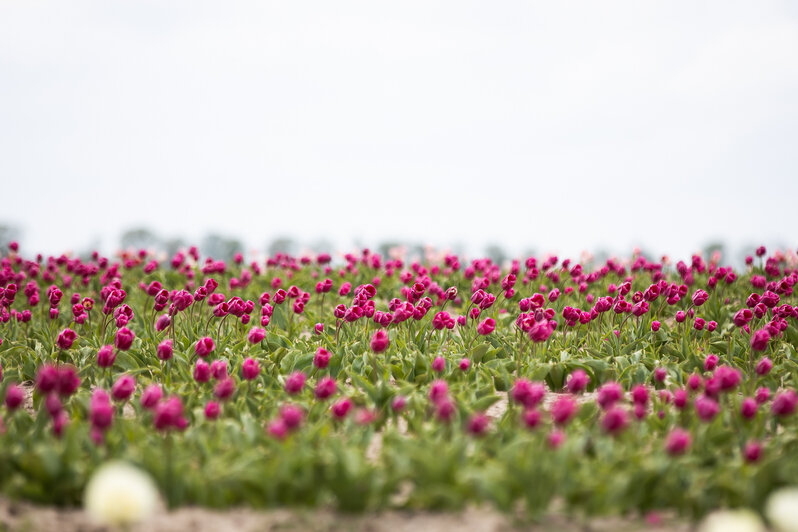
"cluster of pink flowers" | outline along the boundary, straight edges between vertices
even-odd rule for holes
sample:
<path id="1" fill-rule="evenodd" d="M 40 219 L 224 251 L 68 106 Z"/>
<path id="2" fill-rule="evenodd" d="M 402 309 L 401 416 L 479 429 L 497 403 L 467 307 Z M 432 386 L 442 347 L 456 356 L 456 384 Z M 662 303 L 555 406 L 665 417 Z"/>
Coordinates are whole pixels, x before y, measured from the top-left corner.
<path id="1" fill-rule="evenodd" d="M 528 430 L 548 426 L 547 441 L 555 449 L 563 444 L 585 401 L 595 401 L 598 429 L 618 439 L 637 422 L 666 416 L 708 424 L 729 413 L 730 403 L 743 423 L 767 414 L 777 421 L 795 413 L 798 397 L 792 389 L 743 388 L 744 379 L 768 378 L 783 358 L 779 350 L 798 318 L 798 306 L 792 306 L 798 270 L 779 253 L 765 259 L 761 269 L 750 268 L 750 287 L 730 268 L 697 255 L 670 270 L 670 261 L 653 262 L 639 255 L 628 261 L 609 260 L 595 267 L 557 258 L 513 260 L 507 270 L 487 258 L 468 262 L 449 254 L 438 265 L 387 259 L 370 251 L 346 255 L 338 266 L 329 255 L 298 258 L 283 254 L 248 264 L 236 253 L 232 265 L 209 258 L 202 262 L 197 248 L 189 248 L 162 265 L 145 252 L 124 253 L 114 262 L 95 253 L 89 261 L 65 256 L 25 261 L 14 250 L 0 260 L 0 322 L 22 339 L 38 318 L 50 326 L 48 340 L 55 364 L 42 364 L 36 375 L 36 392 L 41 394 L 55 434 L 61 436 L 69 420 L 67 401 L 81 387 L 81 373 L 94 386 L 87 406 L 92 439 L 101 444 L 125 405 L 130 409 L 140 379 L 140 404 L 157 431 L 184 430 L 196 405 L 184 394 L 188 412 L 163 375 L 191 375 L 206 420 L 217 419 L 271 383 L 280 383 L 292 403 L 283 402 L 267 426 L 267 433 L 280 440 L 298 430 L 315 409 L 301 407 L 302 400 L 323 408 L 341 427 L 350 416 L 363 425 L 407 409 L 408 398 L 384 394 L 379 401 L 348 392 L 356 385 L 339 371 L 346 360 L 344 342 L 367 352 L 355 354 L 363 374 L 381 385 L 404 349 L 422 351 L 423 360 L 412 367 L 416 384 L 430 390 L 419 402 L 429 418 L 449 427 L 459 418 L 468 434 L 484 437 L 492 432 L 492 418 L 482 411 L 470 411 L 460 395 L 449 391 L 483 369 L 481 356 L 527 357 L 549 355 L 549 346 L 578 354 L 556 369 L 574 368 L 586 342 L 620 345 L 644 339 L 665 344 L 679 334 L 688 339 L 689 356 L 703 357 L 703 374 L 699 362 L 685 370 L 657 359 L 649 366 L 628 390 L 603 375 L 576 368 L 555 386 L 525 379 L 521 363 L 505 384 L 513 408 L 520 408 L 520 421 Z M 673 456 L 688 452 L 695 433 L 671 423 L 664 437 L 664 450 Z M 313 345 L 302 362 L 282 363 L 262 354 L 276 352 L 275 344 L 295 351 L 295 345 Z M 147 384 L 147 372 L 114 373 L 135 357 L 154 362 L 161 381 Z M 25 388 L 11 382 L 6 388 L 5 407 L 14 412 L 26 404 Z M 99 375 L 61 363 L 62 357 L 74 362 L 86 348 L 95 357 Z M 733 366 L 731 340 L 750 350 L 750 375 Z M 746 460 L 756 461 L 763 454 L 763 443 L 751 440 L 742 451 Z M 708 354 L 720 338 L 729 344 L 726 355 Z M 426 356 L 430 338 L 447 347 Z M 132 275 L 139 276 L 138 289 L 122 283 Z M 180 279 L 178 287 L 163 286 L 167 279 Z M 73 307 L 62 314 L 59 309 L 66 300 Z"/>

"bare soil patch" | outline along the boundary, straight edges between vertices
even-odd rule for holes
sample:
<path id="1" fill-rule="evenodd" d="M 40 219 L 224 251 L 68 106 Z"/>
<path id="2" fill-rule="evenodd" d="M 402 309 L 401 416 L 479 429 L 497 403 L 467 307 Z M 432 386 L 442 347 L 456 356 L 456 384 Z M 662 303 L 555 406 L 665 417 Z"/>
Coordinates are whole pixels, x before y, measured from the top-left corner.
<path id="1" fill-rule="evenodd" d="M 517 523 L 507 516 L 490 509 L 470 508 L 460 512 L 414 512 L 392 511 L 359 515 L 346 515 L 327 510 L 258 510 L 239 508 L 222 511 L 191 507 L 185 507 L 172 512 L 161 512 L 148 521 L 129 530 L 141 532 L 190 532 L 198 532 L 228 530 L 245 531 L 302 531 L 325 532 L 363 531 L 374 532 L 446 532 L 454 530 L 484 532 L 497 532 L 558 530 L 566 532 L 603 531 L 631 531 L 645 529 L 651 532 L 686 532 L 690 529 L 688 525 L 667 518 L 658 524 L 636 519 L 609 518 L 592 520 L 588 523 L 575 521 L 562 516 L 551 516 L 538 523 Z M 17 531 L 99 532 L 110 530 L 91 521 L 81 509 L 36 506 L 28 503 L 0 499 L 0 530 Z"/>

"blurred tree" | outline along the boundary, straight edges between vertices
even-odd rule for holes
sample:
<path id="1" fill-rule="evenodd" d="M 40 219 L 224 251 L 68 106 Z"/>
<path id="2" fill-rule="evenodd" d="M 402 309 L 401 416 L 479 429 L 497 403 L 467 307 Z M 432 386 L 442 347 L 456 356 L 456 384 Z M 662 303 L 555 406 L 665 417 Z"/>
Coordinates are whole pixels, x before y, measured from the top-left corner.
<path id="1" fill-rule="evenodd" d="M 639 245 L 635 247 L 639 250 L 638 256 L 641 256 L 645 258 L 650 261 L 655 260 L 659 257 L 653 255 L 653 253 L 643 245 Z"/>
<path id="2" fill-rule="evenodd" d="M 296 251 L 296 243 L 291 237 L 285 236 L 275 238 L 268 246 L 267 249 L 268 256 L 273 257 L 277 252 L 293 255 Z"/>
<path id="3" fill-rule="evenodd" d="M 450 249 L 450 253 L 457 256 L 462 258 L 462 257 L 465 252 L 466 247 L 465 246 L 462 242 L 457 242 L 452 245 Z"/>
<path id="4" fill-rule="evenodd" d="M 507 256 L 506 252 L 500 245 L 496 244 L 489 244 L 485 249 L 485 253 L 487 257 L 491 259 L 494 263 L 498 264 L 502 264 L 506 260 Z"/>
<path id="5" fill-rule="evenodd" d="M 102 247 L 102 241 L 98 236 L 94 236 L 78 253 L 78 257 L 85 261 L 91 260 L 92 255 L 95 251 L 99 251 Z"/>
<path id="6" fill-rule="evenodd" d="M 610 254 L 608 250 L 600 248 L 594 252 L 593 257 L 593 263 L 598 267 L 603 266 L 610 257 Z"/>
<path id="7" fill-rule="evenodd" d="M 178 237 L 179 238 L 173 238 L 165 239 L 162 243 L 162 248 L 166 253 L 168 257 L 172 257 L 175 254 L 182 248 L 186 248 L 188 247 L 183 239 Z"/>
<path id="8" fill-rule="evenodd" d="M 5 253 L 8 249 L 8 244 L 13 241 L 18 241 L 21 234 L 18 228 L 13 226 L 4 224 L 0 224 L 0 248 L 1 246 L 0 252 Z"/>
<path id="9" fill-rule="evenodd" d="M 377 253 L 378 253 L 383 257 L 390 257 L 390 250 L 399 246 L 402 244 L 398 241 L 387 240 L 379 243 L 376 248 Z"/>
<path id="10" fill-rule="evenodd" d="M 222 236 L 217 234 L 209 234 L 203 238 L 201 246 L 202 255 L 213 258 L 217 260 L 221 260 L 228 261 L 232 259 L 235 253 L 243 250 L 243 245 L 239 240 Z"/>
<path id="11" fill-rule="evenodd" d="M 745 258 L 750 255 L 755 257 L 755 251 L 759 244 L 751 242 L 744 242 L 737 250 L 734 256 L 734 266 L 741 267 L 745 265 Z"/>
<path id="12" fill-rule="evenodd" d="M 537 250 L 533 248 L 529 247 L 523 251 L 521 257 L 524 262 L 528 257 L 533 257 L 537 258 Z"/>
<path id="13" fill-rule="evenodd" d="M 136 250 L 143 249 L 150 249 L 155 248 L 160 249 L 162 241 L 154 232 L 146 228 L 134 228 L 124 232 L 120 239 L 120 244 L 122 249 L 132 249 Z"/>
<path id="14" fill-rule="evenodd" d="M 710 260 L 714 252 L 719 252 L 721 256 L 721 263 L 726 256 L 725 248 L 725 244 L 721 241 L 711 241 L 704 246 L 702 250 L 703 255 L 706 260 Z"/>
<path id="15" fill-rule="evenodd" d="M 315 253 L 332 253 L 335 249 L 334 244 L 330 241 L 325 238 L 320 238 L 312 243 L 309 248 Z"/>
<path id="16" fill-rule="evenodd" d="M 417 243 L 406 243 L 407 249 L 407 260 L 410 261 L 418 260 L 420 261 L 424 259 L 425 255 L 424 245 Z"/>

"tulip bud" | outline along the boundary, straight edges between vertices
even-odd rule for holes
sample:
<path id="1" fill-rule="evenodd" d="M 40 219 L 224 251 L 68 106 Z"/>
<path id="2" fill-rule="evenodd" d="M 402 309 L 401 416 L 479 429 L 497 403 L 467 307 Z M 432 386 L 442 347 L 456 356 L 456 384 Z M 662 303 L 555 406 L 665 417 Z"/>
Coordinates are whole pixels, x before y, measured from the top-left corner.
<path id="1" fill-rule="evenodd" d="M 114 349 L 112 345 L 105 345 L 98 350 L 97 357 L 97 363 L 98 367 L 105 368 L 112 367 L 115 361 L 116 355 Z"/>
<path id="2" fill-rule="evenodd" d="M 173 354 L 173 349 L 172 340 L 168 339 L 163 341 L 157 346 L 156 351 L 157 356 L 161 361 L 166 361 L 172 358 Z"/>
<path id="3" fill-rule="evenodd" d="M 115 401 L 126 401 L 132 394 L 135 388 L 135 381 L 133 377 L 128 375 L 121 375 L 112 386 L 112 396 Z"/>

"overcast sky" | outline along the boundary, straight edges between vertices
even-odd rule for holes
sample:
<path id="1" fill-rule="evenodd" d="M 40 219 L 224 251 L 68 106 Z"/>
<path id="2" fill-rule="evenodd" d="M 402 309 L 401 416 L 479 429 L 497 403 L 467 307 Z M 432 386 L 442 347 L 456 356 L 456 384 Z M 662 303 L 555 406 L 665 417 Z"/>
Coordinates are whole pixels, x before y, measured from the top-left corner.
<path id="1" fill-rule="evenodd" d="M 636 245 L 682 257 L 714 239 L 736 246 L 762 242 L 796 245 L 798 175 L 798 2 L 535 2 L 525 1 L 279 2 L 51 2 L 5 0 L 0 5 L 0 222 L 23 228 L 26 251 L 80 249 L 92 241 L 113 247 L 124 228 L 146 226 L 163 235 L 197 239 L 209 231 L 236 236 L 260 248 L 275 236 L 290 235 L 306 243 L 325 238 L 340 246 L 400 238 L 479 249 L 494 241 L 513 251 L 576 253 L 583 248 L 625 251 Z"/>

